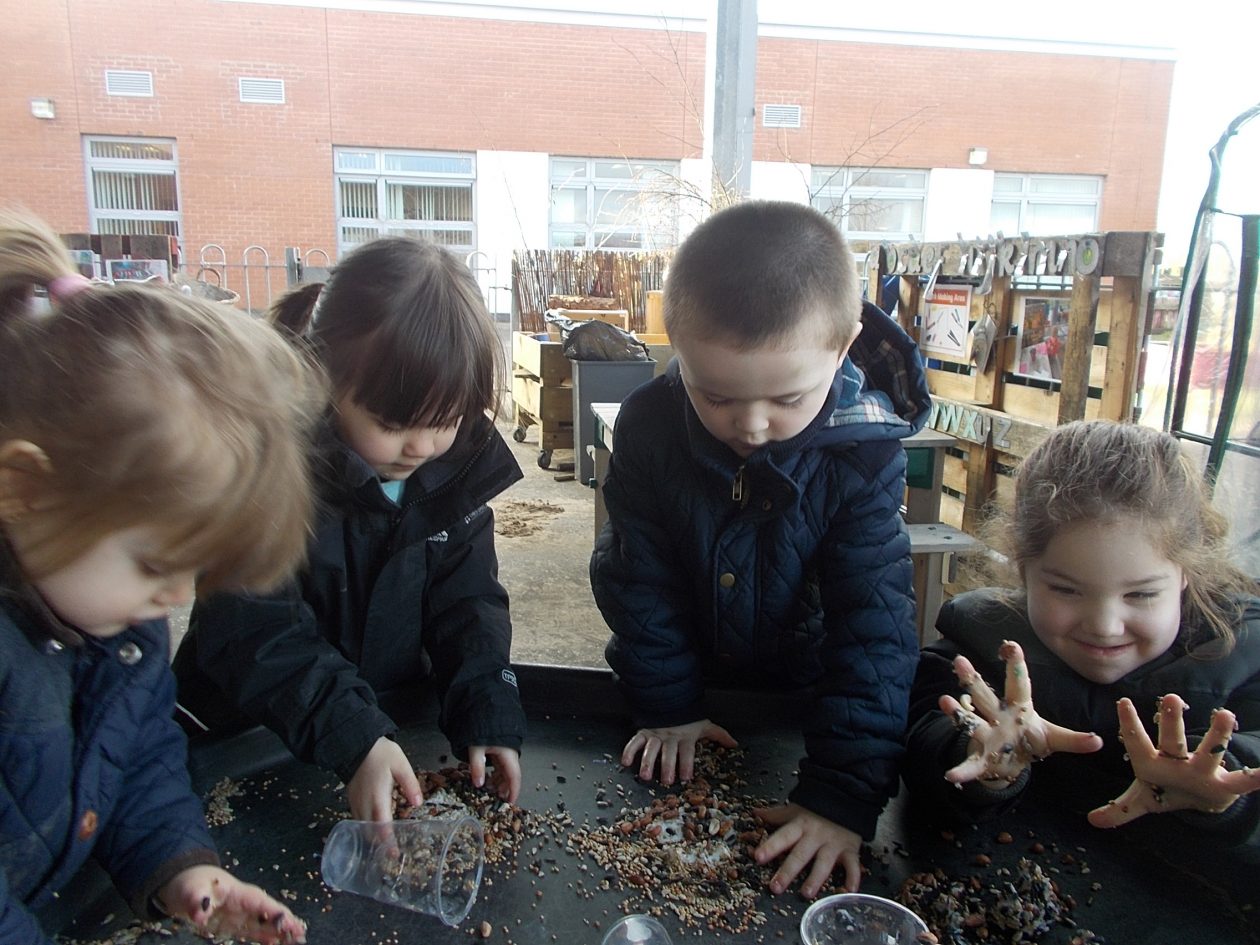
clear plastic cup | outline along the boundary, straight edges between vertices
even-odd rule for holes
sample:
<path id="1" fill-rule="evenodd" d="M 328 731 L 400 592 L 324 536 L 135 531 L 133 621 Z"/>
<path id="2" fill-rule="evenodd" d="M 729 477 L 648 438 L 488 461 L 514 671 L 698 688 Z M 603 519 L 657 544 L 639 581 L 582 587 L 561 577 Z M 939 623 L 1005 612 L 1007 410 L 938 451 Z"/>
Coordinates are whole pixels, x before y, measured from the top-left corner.
<path id="1" fill-rule="evenodd" d="M 443 923 L 454 927 L 468 915 L 476 898 L 484 864 L 483 832 L 479 820 L 470 816 L 408 819 L 384 823 L 344 820 L 335 825 L 325 842 L 321 863 L 322 878 L 327 886 L 440 918 Z"/>
<path id="2" fill-rule="evenodd" d="M 896 902 L 877 896 L 855 893 L 848 893 L 825 897 L 814 902 L 803 915 L 800 926 L 800 937 L 803 945 L 917 945 L 934 939 L 924 937 L 929 928 L 915 913 Z"/>
<path id="3" fill-rule="evenodd" d="M 611 926 L 602 941 L 602 945 L 671 945 L 671 940 L 663 925 L 652 916 L 641 914 L 625 915 Z"/>

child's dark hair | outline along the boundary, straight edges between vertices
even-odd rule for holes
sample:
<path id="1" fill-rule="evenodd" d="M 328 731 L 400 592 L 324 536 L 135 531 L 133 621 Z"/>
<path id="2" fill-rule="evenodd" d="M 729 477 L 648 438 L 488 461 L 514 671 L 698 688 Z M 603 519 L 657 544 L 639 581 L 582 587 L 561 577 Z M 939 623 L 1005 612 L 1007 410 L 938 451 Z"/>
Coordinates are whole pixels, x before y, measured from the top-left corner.
<path id="1" fill-rule="evenodd" d="M 51 502 L 30 515 L 35 525 L 21 561 L 27 579 L 37 579 L 67 565 L 111 533 L 135 526 L 151 526 L 161 535 L 172 569 L 197 569 L 199 595 L 220 589 L 266 590 L 287 578 L 302 563 L 313 507 L 309 457 L 313 427 L 325 404 L 320 376 L 273 328 L 232 308 L 192 298 L 168 287 L 133 284 L 91 285 L 76 272 L 60 239 L 41 221 L 0 212 L 0 443 L 23 442 L 35 445 L 49 462 L 41 481 Z M 33 289 L 49 290 L 49 311 L 36 312 Z"/>
<path id="2" fill-rule="evenodd" d="M 840 230 L 821 213 L 808 206 L 789 202 L 749 201 L 727 208 L 706 219 L 682 244 L 671 261 L 664 288 L 664 319 L 669 336 L 724 341 L 746 350 L 790 337 L 806 317 L 818 318 L 821 343 L 840 351 L 853 339 L 862 309 L 855 263 Z"/>
<path id="3" fill-rule="evenodd" d="M 302 286 L 278 300 L 268 315 L 273 323 L 309 343 L 327 371 L 336 398 L 346 396 L 381 420 L 400 426 L 445 426 L 459 416 L 496 411 L 504 374 L 502 348 L 472 271 L 452 253 L 435 244 L 404 238 L 382 238 L 357 247 L 335 266 L 327 284 Z"/>
<path id="4" fill-rule="evenodd" d="M 1213 508 L 1203 475 L 1192 465 L 1173 436 L 1144 426 L 1100 420 L 1071 422 L 1055 429 L 1025 458 L 1017 473 L 1013 511 L 1000 527 L 1013 564 L 1023 573 L 1026 563 L 1042 555 L 1061 527 L 1083 520 L 1106 522 L 1129 516 L 1143 523 L 1161 554 L 1181 568 L 1187 583 L 1183 596 L 1183 623 L 1208 629 L 1228 646 L 1233 642 L 1239 617 L 1239 596 L 1254 591 L 1254 583 L 1228 560 L 1227 520 Z"/>

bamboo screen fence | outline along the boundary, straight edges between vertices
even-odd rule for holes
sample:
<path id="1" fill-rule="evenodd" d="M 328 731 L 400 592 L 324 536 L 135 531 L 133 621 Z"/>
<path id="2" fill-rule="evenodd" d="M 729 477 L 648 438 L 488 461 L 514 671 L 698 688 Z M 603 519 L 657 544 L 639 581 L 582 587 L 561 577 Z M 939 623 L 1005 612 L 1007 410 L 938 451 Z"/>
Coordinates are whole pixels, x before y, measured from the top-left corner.
<path id="1" fill-rule="evenodd" d="M 615 299 L 618 307 L 629 311 L 631 330 L 644 331 L 647 292 L 661 288 L 665 271 L 672 253 L 636 253 L 553 249 L 515 251 L 512 264 L 512 288 L 521 330 L 540 333 L 546 329 L 543 314 L 548 307 L 548 297 L 554 295 L 582 295 Z"/>

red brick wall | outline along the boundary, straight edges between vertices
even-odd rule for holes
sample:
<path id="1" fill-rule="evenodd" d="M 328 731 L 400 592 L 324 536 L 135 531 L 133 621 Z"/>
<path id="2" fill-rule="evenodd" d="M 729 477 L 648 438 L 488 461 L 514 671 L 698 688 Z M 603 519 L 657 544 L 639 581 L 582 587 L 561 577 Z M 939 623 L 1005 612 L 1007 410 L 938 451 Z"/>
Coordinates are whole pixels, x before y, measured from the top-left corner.
<path id="1" fill-rule="evenodd" d="M 829 165 L 874 163 L 905 167 L 967 167 L 968 150 L 975 145 L 989 148 L 987 168 L 997 171 L 1102 175 L 1106 178 L 1100 224 L 1102 230 L 1154 229 L 1174 64 L 1164 61 L 776 39 L 761 39 L 758 48 L 757 103 L 802 104 L 802 129 L 757 129 L 755 160 L 787 160 Z"/>
<path id="2" fill-rule="evenodd" d="M 572 155 L 671 158 L 699 156 L 705 38 L 700 34 L 387 14 L 194 0 L 156 4 L 132 0 L 0 0 L 0 51 L 9 67 L 0 95 L 0 203 L 24 203 L 65 231 L 85 230 L 87 217 L 81 134 L 115 134 L 177 139 L 185 246 L 220 243 L 235 262 L 248 244 L 263 245 L 279 264 L 285 246 L 335 247 L 332 146 L 520 150 Z M 835 164 L 867 154 L 883 166 L 965 166 L 969 146 L 988 146 L 990 169 L 1104 175 L 1103 229 L 1153 229 L 1173 66 L 1165 62 L 762 39 L 758 49 L 758 104 L 786 102 L 804 106 L 804 128 L 791 131 L 756 130 L 755 159 Z M 106 68 L 151 70 L 157 93 L 153 99 L 107 97 L 103 88 Z M 285 79 L 286 106 L 241 105 L 236 80 L 241 74 Z M 57 120 L 40 122 L 29 114 L 31 97 L 54 98 Z"/>

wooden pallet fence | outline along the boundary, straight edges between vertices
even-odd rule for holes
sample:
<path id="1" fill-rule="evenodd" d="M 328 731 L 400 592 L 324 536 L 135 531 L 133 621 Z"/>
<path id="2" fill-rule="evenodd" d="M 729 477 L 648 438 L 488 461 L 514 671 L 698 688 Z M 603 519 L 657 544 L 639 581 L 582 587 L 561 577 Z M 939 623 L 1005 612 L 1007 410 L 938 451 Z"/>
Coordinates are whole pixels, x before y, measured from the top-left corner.
<path id="1" fill-rule="evenodd" d="M 993 500 L 1010 501 L 1014 469 L 1057 424 L 1083 418 L 1133 419 L 1138 402 L 1140 359 L 1153 305 L 1153 280 L 1162 239 L 1159 233 L 1138 232 L 933 243 L 882 243 L 867 254 L 869 284 L 882 286 L 890 275 L 897 277 L 899 321 L 918 343 L 926 361 L 933 404 L 928 425 L 958 438 L 945 455 L 940 521 L 976 536 Z M 984 319 L 992 319 L 994 341 L 991 354 L 981 365 L 973 362 L 972 330 Z M 946 595 L 968 589 L 966 583 L 946 584 Z M 957 573 L 961 582 L 976 578 L 964 568 Z"/>
<path id="2" fill-rule="evenodd" d="M 972 534 L 977 532 L 989 502 L 995 497 L 1009 497 L 1009 474 L 1028 453 L 1047 436 L 1054 425 L 1037 422 L 999 411 L 934 395 L 927 425 L 957 438 L 957 444 L 946 453 L 944 468 L 944 493 L 941 504 L 941 520 Z"/>
<path id="3" fill-rule="evenodd" d="M 879 284 L 890 275 L 899 277 L 898 315 L 903 327 L 918 341 L 928 363 L 929 386 L 934 395 L 995 409 L 1013 416 L 1052 425 L 1095 416 L 1128 421 L 1135 414 L 1140 376 L 1140 356 L 1148 327 L 1154 274 L 1163 237 L 1154 232 L 1110 232 L 1034 239 L 1020 238 L 950 243 L 884 243 L 868 256 Z M 995 338 L 992 355 L 982 367 L 973 363 L 969 346 L 959 343 L 986 316 L 994 322 Z M 932 336 L 944 323 L 942 296 L 966 312 L 947 346 Z M 1038 352 L 1044 361 L 1029 360 L 1030 352 Z"/>

